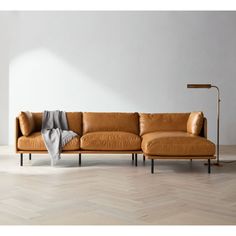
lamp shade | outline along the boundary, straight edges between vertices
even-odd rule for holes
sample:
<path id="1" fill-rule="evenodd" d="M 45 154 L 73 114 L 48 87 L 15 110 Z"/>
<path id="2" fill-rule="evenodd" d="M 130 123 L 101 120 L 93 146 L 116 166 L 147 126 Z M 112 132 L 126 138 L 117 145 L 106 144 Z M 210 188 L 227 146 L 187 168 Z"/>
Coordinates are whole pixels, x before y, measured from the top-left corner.
<path id="1" fill-rule="evenodd" d="M 212 85 L 210 84 L 187 84 L 187 88 L 208 88 L 208 89 L 212 87 Z"/>

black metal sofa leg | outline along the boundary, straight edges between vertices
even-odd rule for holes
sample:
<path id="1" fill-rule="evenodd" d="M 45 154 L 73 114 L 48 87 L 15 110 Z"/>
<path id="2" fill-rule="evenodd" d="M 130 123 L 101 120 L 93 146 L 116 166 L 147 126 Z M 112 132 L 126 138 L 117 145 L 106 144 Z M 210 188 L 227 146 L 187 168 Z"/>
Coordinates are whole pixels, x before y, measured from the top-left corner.
<path id="1" fill-rule="evenodd" d="M 79 166 L 81 166 L 81 153 L 79 153 Z"/>
<path id="2" fill-rule="evenodd" d="M 143 163 L 145 163 L 145 159 L 146 159 L 144 154 L 143 157 Z"/>
<path id="3" fill-rule="evenodd" d="M 211 172 L 211 159 L 208 159 L 208 174 L 212 173 Z"/>
<path id="4" fill-rule="evenodd" d="M 135 153 L 135 166 L 137 166 L 137 153 Z"/>
<path id="5" fill-rule="evenodd" d="M 154 159 L 151 159 L 151 173 L 154 174 Z"/>
<path id="6" fill-rule="evenodd" d="M 134 161 L 134 153 L 132 153 L 132 161 Z"/>
<path id="7" fill-rule="evenodd" d="M 23 153 L 20 153 L 20 166 L 23 166 Z"/>
<path id="8" fill-rule="evenodd" d="M 32 156 L 30 152 L 29 154 L 29 160 L 33 159 L 32 158 Z"/>

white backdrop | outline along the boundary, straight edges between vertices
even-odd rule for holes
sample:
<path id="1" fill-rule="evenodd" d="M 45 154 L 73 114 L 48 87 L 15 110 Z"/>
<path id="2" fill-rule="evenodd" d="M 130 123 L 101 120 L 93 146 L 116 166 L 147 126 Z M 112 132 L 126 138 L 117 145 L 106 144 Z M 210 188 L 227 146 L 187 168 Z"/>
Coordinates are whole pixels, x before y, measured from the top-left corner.
<path id="1" fill-rule="evenodd" d="M 9 121 L 9 67 L 9 41 L 10 37 L 9 33 L 10 27 L 9 28 L 10 21 L 8 17 L 8 13 L 6 12 L 1 12 L 0 15 L 0 145 L 5 145 L 8 143 L 9 135 L 8 137 L 9 131 L 8 133 Z"/>
<path id="2" fill-rule="evenodd" d="M 183 112 L 195 110 L 203 110 L 208 119 L 209 129 L 209 137 L 215 142 L 216 93 L 213 89 L 209 90 L 192 90 L 186 89 L 186 83 L 211 83 L 219 86 L 221 90 L 222 101 L 221 120 L 221 144 L 236 144 L 236 91 L 236 13 L 232 12 L 20 12 L 10 14 L 15 21 L 15 26 L 11 46 L 9 77 L 9 143 L 12 144 L 14 139 L 14 117 L 22 110 L 39 111 L 57 109 L 69 111 L 127 111 L 150 112 Z"/>

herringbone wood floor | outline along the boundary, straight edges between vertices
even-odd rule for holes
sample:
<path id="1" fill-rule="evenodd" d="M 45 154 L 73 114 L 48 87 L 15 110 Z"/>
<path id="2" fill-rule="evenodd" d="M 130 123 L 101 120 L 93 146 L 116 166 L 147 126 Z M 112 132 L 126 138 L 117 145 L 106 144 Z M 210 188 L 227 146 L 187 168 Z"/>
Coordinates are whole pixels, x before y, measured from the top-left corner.
<path id="1" fill-rule="evenodd" d="M 78 167 L 78 156 L 63 156 L 57 167 L 51 167 L 48 155 L 33 155 L 31 162 L 25 156 L 25 166 L 19 167 L 19 157 L 9 148 L 0 147 L 0 224 L 25 224 L 30 225 L 35 224 L 39 225 L 52 224 L 76 225 L 85 224 L 204 224 L 236 224 L 236 163 L 226 164 L 221 167 L 213 167 L 211 176 L 207 174 L 207 167 L 203 165 L 203 161 L 165 161 L 156 161 L 156 171 L 155 175 L 150 175 L 150 160 L 143 166 L 141 154 L 139 157 L 138 167 L 131 165 L 131 156 L 125 155 L 82 155 L 82 167 Z M 225 160 L 236 160 L 236 146 L 222 147 L 221 158 Z"/>

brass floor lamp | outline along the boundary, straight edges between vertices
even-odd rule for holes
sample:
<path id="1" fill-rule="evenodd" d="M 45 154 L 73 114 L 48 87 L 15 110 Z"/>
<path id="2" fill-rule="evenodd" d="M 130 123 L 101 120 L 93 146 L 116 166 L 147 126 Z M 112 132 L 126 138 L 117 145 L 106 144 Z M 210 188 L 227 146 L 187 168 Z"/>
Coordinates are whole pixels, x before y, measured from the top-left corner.
<path id="1" fill-rule="evenodd" d="M 220 91 L 218 87 L 214 85 L 208 84 L 187 84 L 187 88 L 200 89 L 205 89 L 216 88 L 217 90 L 217 153 L 216 151 L 217 158 L 217 162 L 213 164 L 220 166 L 218 165 L 220 165 L 219 154 L 219 134 L 220 118 Z"/>

